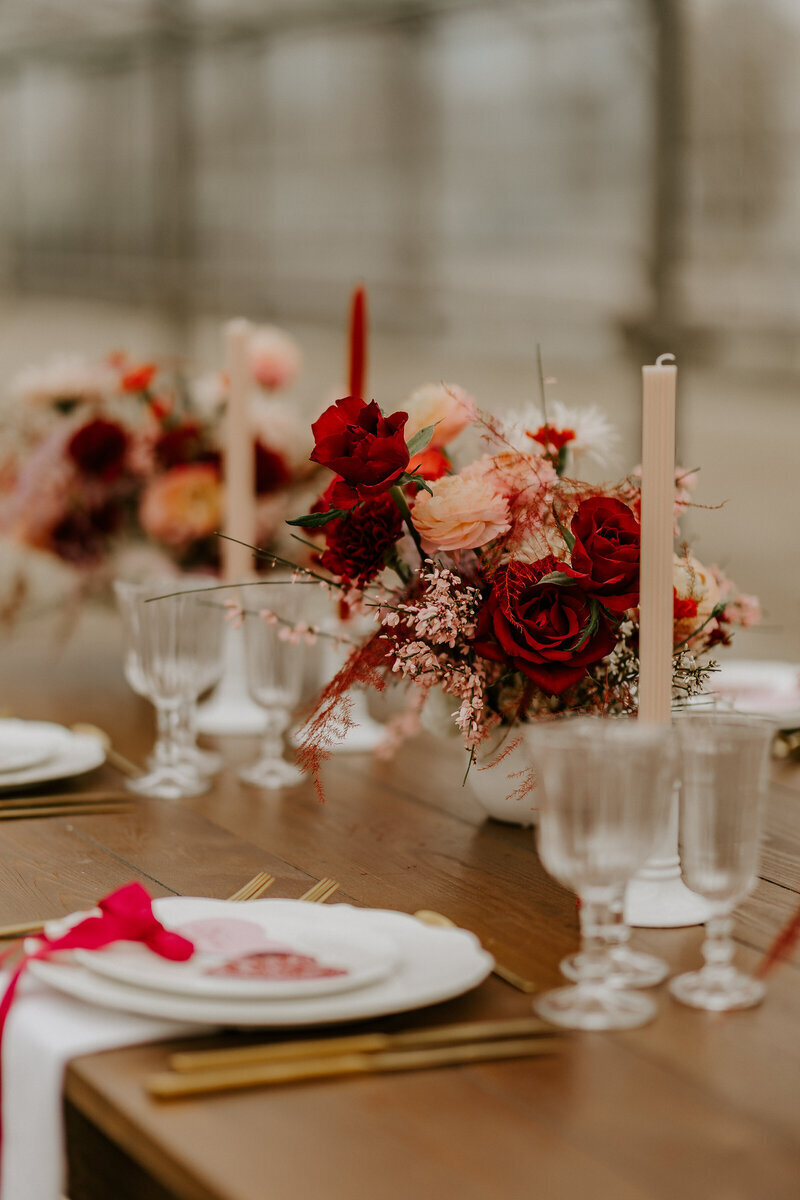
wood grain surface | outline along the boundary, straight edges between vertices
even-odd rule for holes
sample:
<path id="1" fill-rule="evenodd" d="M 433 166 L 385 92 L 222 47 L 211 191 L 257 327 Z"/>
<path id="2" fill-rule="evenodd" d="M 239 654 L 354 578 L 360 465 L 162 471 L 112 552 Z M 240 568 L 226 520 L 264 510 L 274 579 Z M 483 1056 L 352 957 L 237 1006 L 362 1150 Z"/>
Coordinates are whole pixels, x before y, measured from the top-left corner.
<path id="1" fill-rule="evenodd" d="M 142 1083 L 183 1042 L 118 1050 L 74 1060 L 65 1082 L 71 1200 L 167 1200 L 339 1200 L 431 1198 L 522 1200 L 795 1200 L 800 1190 L 800 953 L 770 976 L 766 1003 L 753 1011 L 719 1016 L 685 1009 L 658 988 L 659 1017 L 648 1027 L 620 1034 L 570 1035 L 559 1057 L 476 1065 L 411 1074 L 341 1080 L 159 1103 L 148 1097 Z M 227 767 L 208 794 L 178 803 L 137 799 L 132 813 L 12 822 L 3 826 L 0 856 L 0 925 L 70 911 L 135 877 L 153 894 L 227 895 L 259 869 L 275 874 L 274 896 L 299 896 L 312 880 L 328 874 L 342 883 L 335 901 L 404 910 L 434 909 L 473 930 L 506 964 L 544 988 L 559 980 L 558 961 L 577 946 L 576 899 L 553 882 L 539 864 L 531 831 L 483 820 L 469 793 L 461 789 L 462 753 L 423 736 L 388 764 L 363 756 L 338 756 L 326 771 L 326 804 L 320 805 L 310 785 L 270 796 L 237 783 L 234 768 L 257 752 L 252 738 L 208 741 L 222 751 Z M 128 757 L 143 762 L 153 736 L 150 709 L 126 690 L 118 665 L 113 622 L 100 617 L 88 656 L 85 629 L 45 668 L 4 673 L 3 701 L 19 716 L 99 723 Z M 737 958 L 751 968 L 800 899 L 800 768 L 780 763 L 772 786 L 758 887 L 736 914 Z M 353 1031 L 528 1014 L 531 1000 L 492 978 L 473 993 L 423 1012 L 352 1026 Z M 636 931 L 635 944 L 664 956 L 675 971 L 698 965 L 701 930 Z M 36 792 L 117 788 L 121 779 L 108 765 L 86 777 Z M 262 1035 L 223 1034 L 191 1044 L 244 1044 Z M 10 647 L 2 659 L 18 669 L 37 649 Z"/>

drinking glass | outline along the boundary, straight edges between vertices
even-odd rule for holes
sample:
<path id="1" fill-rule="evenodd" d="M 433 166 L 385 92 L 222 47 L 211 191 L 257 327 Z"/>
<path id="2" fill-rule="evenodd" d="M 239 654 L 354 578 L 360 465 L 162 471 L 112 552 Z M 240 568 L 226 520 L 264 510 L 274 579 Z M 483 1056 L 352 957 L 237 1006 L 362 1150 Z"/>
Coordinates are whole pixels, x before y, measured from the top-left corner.
<path id="1" fill-rule="evenodd" d="M 126 636 L 125 659 L 126 677 L 134 690 L 150 699 L 156 708 L 158 736 L 155 752 L 151 757 L 152 769 L 146 774 L 128 782 L 126 786 L 137 793 L 169 798 L 200 794 L 208 788 L 208 778 L 183 755 L 180 734 L 181 717 L 187 706 L 195 703 L 211 672 L 218 670 L 224 615 L 220 604 L 199 593 L 197 580 L 181 581 L 172 578 L 158 583 L 134 584 L 118 583 L 115 587 L 123 616 Z M 184 588 L 179 594 L 166 594 Z"/>
<path id="2" fill-rule="evenodd" d="M 270 607 L 261 614 L 248 610 L 244 622 L 247 682 L 252 699 L 266 712 L 267 721 L 259 759 L 254 764 L 239 771 L 239 779 L 250 785 L 271 790 L 298 784 L 304 779 L 302 771 L 284 758 L 284 735 L 301 694 L 305 657 L 305 642 L 294 632 L 293 623 L 299 619 L 298 588 L 290 583 L 275 582 L 268 586 L 264 600 Z"/>
<path id="3" fill-rule="evenodd" d="M 577 983 L 545 993 L 533 1003 L 538 1014 L 557 1025 L 586 1030 L 633 1028 L 652 1020 L 657 1008 L 650 998 L 615 985 L 611 952 L 615 919 L 612 908 L 629 880 L 651 853 L 667 822 L 674 772 L 670 727 L 649 726 L 632 720 L 565 718 L 540 728 L 535 739 L 535 759 L 541 778 L 537 840 L 540 857 L 547 871 L 579 896 L 582 947 L 575 959 Z"/>
<path id="4" fill-rule="evenodd" d="M 756 883 L 759 854 L 760 820 L 766 794 L 769 749 L 773 731 L 769 722 L 756 718 L 719 713 L 706 715 L 688 715 L 676 721 L 681 769 L 679 845 L 682 877 L 688 888 L 709 900 L 713 914 L 706 923 L 702 952 L 705 964 L 700 970 L 675 977 L 669 985 L 672 995 L 684 1004 L 714 1011 L 749 1007 L 762 1001 L 765 991 L 763 983 L 743 973 L 733 966 L 732 911 Z"/>

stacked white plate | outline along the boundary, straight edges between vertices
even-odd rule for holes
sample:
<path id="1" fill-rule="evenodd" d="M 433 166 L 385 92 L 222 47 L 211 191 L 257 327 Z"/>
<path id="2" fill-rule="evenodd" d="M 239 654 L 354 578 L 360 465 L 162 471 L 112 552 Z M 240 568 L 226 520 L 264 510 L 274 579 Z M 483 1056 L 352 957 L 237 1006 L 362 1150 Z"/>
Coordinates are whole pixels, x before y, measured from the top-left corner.
<path id="1" fill-rule="evenodd" d="M 736 712 L 769 718 L 780 729 L 800 728 L 800 665 L 775 661 L 743 660 L 723 660 L 709 681 L 708 694 Z"/>
<path id="2" fill-rule="evenodd" d="M 166 927 L 191 939 L 196 953 L 184 963 L 166 961 L 139 944 L 121 942 L 97 951 L 73 951 L 57 959 L 30 962 L 31 974 L 62 992 L 97 1005 L 158 1018 L 225 1027 L 291 1027 L 350 1021 L 410 1010 L 452 998 L 477 986 L 492 971 L 493 959 L 467 930 L 430 928 L 407 914 L 386 910 L 360 909 L 342 904 L 323 906 L 300 901 L 264 899 L 243 904 L 204 898 L 171 897 L 154 900 L 154 913 Z M 46 930 L 56 936 L 64 922 Z"/>
<path id="3" fill-rule="evenodd" d="M 100 765 L 105 759 L 105 751 L 100 740 L 92 735 L 74 733 L 62 725 L 49 722 L 12 719 L 0 719 L 0 791 L 20 788 L 79 775 Z"/>

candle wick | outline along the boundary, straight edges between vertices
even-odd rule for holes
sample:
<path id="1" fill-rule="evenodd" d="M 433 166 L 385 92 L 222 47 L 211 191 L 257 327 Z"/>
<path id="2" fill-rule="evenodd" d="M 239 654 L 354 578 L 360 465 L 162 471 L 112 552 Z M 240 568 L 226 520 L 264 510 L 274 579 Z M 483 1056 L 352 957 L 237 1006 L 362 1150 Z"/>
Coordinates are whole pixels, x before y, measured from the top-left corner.
<path id="1" fill-rule="evenodd" d="M 664 365 L 670 362 L 673 364 L 677 361 L 673 353 L 663 353 L 657 357 L 655 365 L 658 366 Z"/>

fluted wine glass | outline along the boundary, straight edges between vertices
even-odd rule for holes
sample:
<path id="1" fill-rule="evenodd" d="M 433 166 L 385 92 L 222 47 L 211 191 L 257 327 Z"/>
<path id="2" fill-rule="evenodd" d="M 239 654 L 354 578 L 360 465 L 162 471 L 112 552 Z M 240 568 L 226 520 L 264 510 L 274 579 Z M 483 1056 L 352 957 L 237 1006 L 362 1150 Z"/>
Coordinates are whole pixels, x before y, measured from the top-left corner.
<path id="1" fill-rule="evenodd" d="M 721 713 L 704 715 L 687 715 L 676 722 L 680 757 L 680 810 L 679 843 L 682 877 L 688 888 L 710 901 L 713 914 L 706 923 L 703 956 L 705 964 L 700 970 L 679 975 L 669 983 L 671 994 L 685 1005 L 715 1011 L 750 1007 L 760 1002 L 766 992 L 763 983 L 739 971 L 733 964 L 732 911 L 752 889 L 757 879 L 761 817 L 767 791 L 768 759 L 773 727 L 764 719 Z"/>
<path id="2" fill-rule="evenodd" d="M 580 898 L 581 950 L 575 960 L 576 984 L 546 992 L 533 1004 L 540 1016 L 560 1026 L 588 1030 L 632 1028 L 648 1022 L 657 1010 L 651 998 L 616 986 L 611 950 L 615 920 L 611 905 L 649 855 L 665 827 L 672 790 L 674 768 L 670 729 L 627 720 L 568 718 L 548 724 L 537 732 L 535 761 L 540 774 L 538 849 L 545 869 Z"/>
<path id="3" fill-rule="evenodd" d="M 253 786 L 270 790 L 296 785 L 303 780 L 303 771 L 284 757 L 285 744 L 284 735 L 302 692 L 306 645 L 303 636 L 295 629 L 301 615 L 300 587 L 288 582 L 272 582 L 263 588 L 259 597 L 254 599 L 255 588 L 249 588 L 245 596 L 247 606 L 244 625 L 247 683 L 252 698 L 265 712 L 267 720 L 259 759 L 253 764 L 240 770 L 239 779 Z"/>

